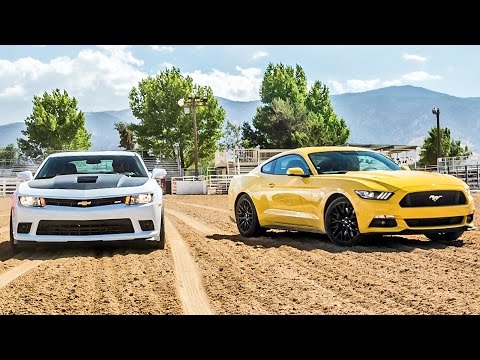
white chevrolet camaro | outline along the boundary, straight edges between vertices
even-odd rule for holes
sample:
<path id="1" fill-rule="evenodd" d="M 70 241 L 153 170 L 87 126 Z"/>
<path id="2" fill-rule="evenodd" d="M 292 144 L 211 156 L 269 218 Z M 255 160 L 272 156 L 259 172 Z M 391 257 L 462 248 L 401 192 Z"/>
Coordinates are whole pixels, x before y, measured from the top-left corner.
<path id="1" fill-rule="evenodd" d="M 138 240 L 157 248 L 164 248 L 165 241 L 163 192 L 156 179 L 166 176 L 165 169 L 154 169 L 149 173 L 141 157 L 134 152 L 118 151 L 104 151 L 100 152 L 67 152 L 50 155 L 42 162 L 34 177 L 29 170 L 17 175 L 26 181 L 19 184 L 13 196 L 10 225 L 10 244 L 15 250 L 20 245 L 30 243 L 46 243 Z"/>

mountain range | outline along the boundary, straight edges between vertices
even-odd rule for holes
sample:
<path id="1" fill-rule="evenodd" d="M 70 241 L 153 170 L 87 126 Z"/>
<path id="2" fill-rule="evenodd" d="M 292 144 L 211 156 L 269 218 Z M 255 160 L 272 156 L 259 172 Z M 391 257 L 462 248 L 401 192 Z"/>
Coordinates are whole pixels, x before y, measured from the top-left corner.
<path id="1" fill-rule="evenodd" d="M 429 90 L 424 88 L 411 86 L 394 86 L 358 93 L 348 93 L 331 96 L 333 106 L 337 114 L 345 120 L 351 131 L 350 143 L 398 144 L 421 145 L 424 137 L 430 128 L 436 126 L 436 118 L 431 109 L 435 107 L 440 108 L 440 125 L 451 129 L 453 138 L 480 152 L 480 139 L 477 135 L 480 130 L 480 98 L 461 98 Z M 119 111 L 85 112 L 87 129 L 92 135 L 92 150 L 109 150 L 118 149 L 119 139 L 118 133 L 114 128 L 114 123 L 120 121 L 139 123 L 129 109 Z M 260 101 L 239 102 L 217 97 L 219 103 L 225 110 L 229 120 L 240 125 L 245 121 L 251 122 L 257 107 L 261 105 Z M 0 126 L 0 146 L 5 146 L 10 143 L 16 144 L 16 138 L 21 137 L 20 131 L 26 128 L 23 121 Z"/>

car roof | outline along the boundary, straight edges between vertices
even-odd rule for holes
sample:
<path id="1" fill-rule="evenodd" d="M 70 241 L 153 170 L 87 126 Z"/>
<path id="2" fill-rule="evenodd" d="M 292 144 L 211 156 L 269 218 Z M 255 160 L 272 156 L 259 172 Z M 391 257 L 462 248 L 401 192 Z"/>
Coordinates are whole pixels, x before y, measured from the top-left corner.
<path id="1" fill-rule="evenodd" d="M 321 152 L 342 151 L 360 151 L 377 152 L 367 148 L 348 146 L 320 146 L 318 147 L 307 147 L 294 149 L 283 152 L 271 158 L 271 159 L 279 157 L 290 154 L 301 154 L 306 156 L 311 153 Z"/>
<path id="2" fill-rule="evenodd" d="M 126 151 L 74 151 L 70 152 L 65 152 L 55 153 L 48 156 L 51 157 L 56 157 L 77 156 L 84 156 L 88 155 L 95 156 L 121 156 L 119 155 L 126 156 L 136 156 L 136 152 Z"/>

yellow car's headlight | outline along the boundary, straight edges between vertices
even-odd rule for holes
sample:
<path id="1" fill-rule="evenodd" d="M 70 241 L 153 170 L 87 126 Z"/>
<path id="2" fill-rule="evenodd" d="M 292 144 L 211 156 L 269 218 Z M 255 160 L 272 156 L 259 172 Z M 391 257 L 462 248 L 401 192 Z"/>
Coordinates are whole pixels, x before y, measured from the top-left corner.
<path id="1" fill-rule="evenodd" d="M 149 203 L 153 201 L 153 194 L 149 193 L 145 194 L 141 194 L 128 196 L 125 199 L 125 204 L 129 205 L 140 204 L 145 204 Z"/>
<path id="2" fill-rule="evenodd" d="M 41 207 L 45 206 L 46 203 L 44 198 L 40 197 L 24 196 L 19 196 L 19 202 L 22 206 L 33 207 Z"/>
<path id="3" fill-rule="evenodd" d="M 393 194 L 392 192 L 368 191 L 370 190 L 355 190 L 355 193 L 363 199 L 380 200 L 386 200 L 390 198 Z"/>

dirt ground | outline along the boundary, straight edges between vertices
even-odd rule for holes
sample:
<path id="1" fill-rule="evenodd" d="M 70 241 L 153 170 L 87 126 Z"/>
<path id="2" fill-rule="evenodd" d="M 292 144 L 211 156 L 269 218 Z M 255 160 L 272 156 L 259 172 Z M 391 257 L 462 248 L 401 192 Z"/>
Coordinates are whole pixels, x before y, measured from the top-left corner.
<path id="1" fill-rule="evenodd" d="M 166 195 L 166 215 L 183 239 L 200 272 L 201 281 L 213 311 L 219 314 L 480 314 L 480 249 L 479 230 L 466 232 L 461 239 L 452 243 L 432 242 L 421 236 L 391 236 L 350 248 L 340 248 L 331 243 L 325 236 L 283 231 L 268 231 L 266 236 L 249 239 L 241 237 L 227 214 L 227 197 L 223 195 L 197 196 Z M 8 246 L 9 199 L 0 199 L 0 276 L 16 270 L 28 261 L 43 260 L 39 265 L 12 280 L 2 287 L 0 278 L 0 314 L 182 314 L 182 306 L 174 271 L 172 248 L 168 242 L 165 250 L 93 247 L 79 248 L 39 248 L 13 255 Z M 476 207 L 480 210 L 480 194 L 475 194 Z M 475 224 L 480 225 L 478 215 Z"/>

